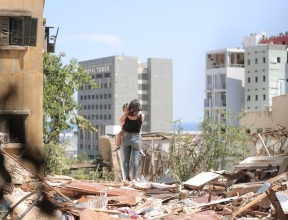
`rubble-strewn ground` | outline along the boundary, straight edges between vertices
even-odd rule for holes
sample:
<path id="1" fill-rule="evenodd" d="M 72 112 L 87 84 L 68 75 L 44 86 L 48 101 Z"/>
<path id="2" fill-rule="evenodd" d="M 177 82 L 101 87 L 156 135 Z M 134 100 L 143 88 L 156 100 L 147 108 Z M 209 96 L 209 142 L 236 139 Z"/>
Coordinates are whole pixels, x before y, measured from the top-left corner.
<path id="1" fill-rule="evenodd" d="M 93 219 L 161 219 L 178 220 L 195 219 L 199 220 L 218 219 L 288 219 L 288 209 L 287 172 L 279 174 L 269 166 L 265 169 L 239 169 L 238 173 L 216 172 L 202 172 L 184 183 L 180 183 L 167 175 L 162 178 L 162 182 L 149 182 L 144 179 L 134 182 L 105 182 L 79 181 L 66 176 L 51 176 L 43 178 L 39 178 L 22 166 L 21 162 L 5 156 L 6 168 L 12 177 L 12 185 L 5 185 L 4 180 L 0 181 L 4 197 L 0 202 L 0 212 L 3 218 L 9 208 L 19 203 L 7 217 L 7 219 L 17 219 L 22 216 L 25 220 L 59 219 L 63 220 L 78 219 L 82 220 Z M 55 209 L 52 216 L 43 213 L 43 200 L 44 196 L 52 203 Z"/>

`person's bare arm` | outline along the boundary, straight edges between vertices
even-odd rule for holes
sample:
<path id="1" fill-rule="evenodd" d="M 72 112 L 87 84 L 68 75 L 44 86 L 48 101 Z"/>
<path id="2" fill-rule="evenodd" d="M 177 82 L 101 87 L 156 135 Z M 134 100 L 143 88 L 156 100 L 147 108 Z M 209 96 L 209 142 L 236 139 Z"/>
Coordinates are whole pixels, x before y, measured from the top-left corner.
<path id="1" fill-rule="evenodd" d="M 121 127 L 123 127 L 125 123 L 125 120 L 127 116 L 125 113 L 122 117 L 121 115 L 120 122 Z"/>
<path id="2" fill-rule="evenodd" d="M 142 124 L 144 122 L 145 116 L 146 115 L 142 114 Z"/>

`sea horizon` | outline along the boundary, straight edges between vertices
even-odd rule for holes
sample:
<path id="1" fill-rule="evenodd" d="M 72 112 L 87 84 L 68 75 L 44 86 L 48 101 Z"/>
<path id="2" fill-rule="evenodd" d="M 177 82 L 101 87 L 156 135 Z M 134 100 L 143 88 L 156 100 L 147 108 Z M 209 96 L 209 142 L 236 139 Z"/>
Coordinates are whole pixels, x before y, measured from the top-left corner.
<path id="1" fill-rule="evenodd" d="M 181 126 L 184 132 L 185 131 L 197 131 L 201 130 L 199 128 L 201 122 L 181 122 Z M 178 128 L 179 124 L 178 124 L 174 127 L 173 128 L 174 130 L 178 130 Z"/>

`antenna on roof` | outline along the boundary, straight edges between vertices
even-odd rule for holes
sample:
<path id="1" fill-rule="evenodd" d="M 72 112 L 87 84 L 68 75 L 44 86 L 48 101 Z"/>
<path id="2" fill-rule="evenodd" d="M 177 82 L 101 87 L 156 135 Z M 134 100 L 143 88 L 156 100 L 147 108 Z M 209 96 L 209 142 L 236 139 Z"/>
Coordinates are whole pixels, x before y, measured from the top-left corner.
<path id="1" fill-rule="evenodd" d="M 123 42 L 122 40 L 121 44 L 122 48 L 122 56 L 124 56 L 124 55 Z"/>

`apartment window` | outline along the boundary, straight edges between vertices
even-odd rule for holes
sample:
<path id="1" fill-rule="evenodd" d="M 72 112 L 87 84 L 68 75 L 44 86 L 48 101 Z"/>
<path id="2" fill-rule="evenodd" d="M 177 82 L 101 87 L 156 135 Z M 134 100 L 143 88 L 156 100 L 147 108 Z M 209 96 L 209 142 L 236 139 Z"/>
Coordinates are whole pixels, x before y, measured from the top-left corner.
<path id="1" fill-rule="evenodd" d="M 247 65 L 250 65 L 250 59 L 247 59 Z"/>
<path id="2" fill-rule="evenodd" d="M 281 61 L 280 57 L 277 57 L 277 63 L 280 63 Z"/>
<path id="3" fill-rule="evenodd" d="M 108 120 L 111 120 L 111 115 L 108 115 Z"/>
<path id="4" fill-rule="evenodd" d="M 83 96 L 81 94 L 80 99 L 81 100 L 83 100 Z"/>
<path id="5" fill-rule="evenodd" d="M 255 64 L 258 64 L 258 59 L 256 57 L 255 62 Z"/>
<path id="6" fill-rule="evenodd" d="M 104 94 L 104 99 L 107 99 L 107 94 Z"/>
<path id="7" fill-rule="evenodd" d="M 104 109 L 107 109 L 107 105 L 105 103 L 104 105 Z"/>
<path id="8" fill-rule="evenodd" d="M 96 103 L 95 108 L 98 109 L 98 105 Z"/>
<path id="9" fill-rule="evenodd" d="M 88 105 L 88 110 L 90 110 L 90 105 Z"/>
<path id="10" fill-rule="evenodd" d="M 98 93 L 96 96 L 96 99 L 98 99 Z"/>
<path id="11" fill-rule="evenodd" d="M 86 94 L 84 97 L 84 100 L 88 99 L 87 98 Z"/>
<path id="12" fill-rule="evenodd" d="M 108 98 L 111 98 L 113 96 L 110 94 L 108 94 Z"/>
<path id="13" fill-rule="evenodd" d="M 94 115 L 91 115 L 91 119 L 94 120 Z"/>
<path id="14" fill-rule="evenodd" d="M 258 95 L 255 95 L 255 101 L 258 101 Z"/>
<path id="15" fill-rule="evenodd" d="M 257 128 L 257 133 L 262 133 L 263 131 L 263 129 L 261 128 Z"/>
<path id="16" fill-rule="evenodd" d="M 110 73 L 105 73 L 104 76 L 105 78 L 110 77 Z"/>
<path id="17" fill-rule="evenodd" d="M 255 82 L 258 82 L 258 77 L 255 77 Z"/>
<path id="18" fill-rule="evenodd" d="M 25 17 L 15 17 L 11 18 L 7 17 L 0 17 L 0 45 L 8 45 L 29 46 L 36 46 L 37 38 L 37 25 L 38 21 L 37 18 Z"/>
<path id="19" fill-rule="evenodd" d="M 100 109 L 102 109 L 102 104 L 100 104 Z"/>
<path id="20" fill-rule="evenodd" d="M 101 114 L 100 116 L 100 120 L 102 120 L 103 119 Z"/>
<path id="21" fill-rule="evenodd" d="M 267 95 L 263 94 L 263 100 L 266 100 L 266 96 Z"/>
<path id="22" fill-rule="evenodd" d="M 108 104 L 108 109 L 111 109 L 111 104 Z"/>
<path id="23" fill-rule="evenodd" d="M 263 76 L 263 82 L 267 81 L 266 80 L 266 76 Z"/>
<path id="24" fill-rule="evenodd" d="M 95 115 L 96 119 L 98 119 L 98 115 Z"/>
<path id="25" fill-rule="evenodd" d="M 96 96 L 92 95 L 92 99 L 95 99 L 95 97 Z"/>
<path id="26" fill-rule="evenodd" d="M 91 105 L 91 108 L 94 109 L 94 105 Z"/>
<path id="27" fill-rule="evenodd" d="M 21 115 L 0 115 L 0 132 L 5 133 L 4 136 L 4 142 L 11 143 L 20 143 L 25 144 L 25 126 L 24 128 L 25 120 L 25 116 Z"/>
<path id="28" fill-rule="evenodd" d="M 86 110 L 86 105 L 84 105 L 84 110 Z"/>
<path id="29" fill-rule="evenodd" d="M 250 83 L 250 77 L 247 78 L 247 83 Z"/>
<path id="30" fill-rule="evenodd" d="M 107 120 L 107 115 L 104 115 L 104 120 Z"/>
<path id="31" fill-rule="evenodd" d="M 247 96 L 247 101 L 250 101 L 250 95 Z"/>
<path id="32" fill-rule="evenodd" d="M 90 99 L 90 97 L 92 96 L 88 95 L 88 99 Z"/>
<path id="33" fill-rule="evenodd" d="M 263 63 L 266 63 L 266 59 L 267 58 L 263 57 Z"/>
<path id="34" fill-rule="evenodd" d="M 100 95 L 100 99 L 103 99 L 103 95 L 101 93 Z"/>

